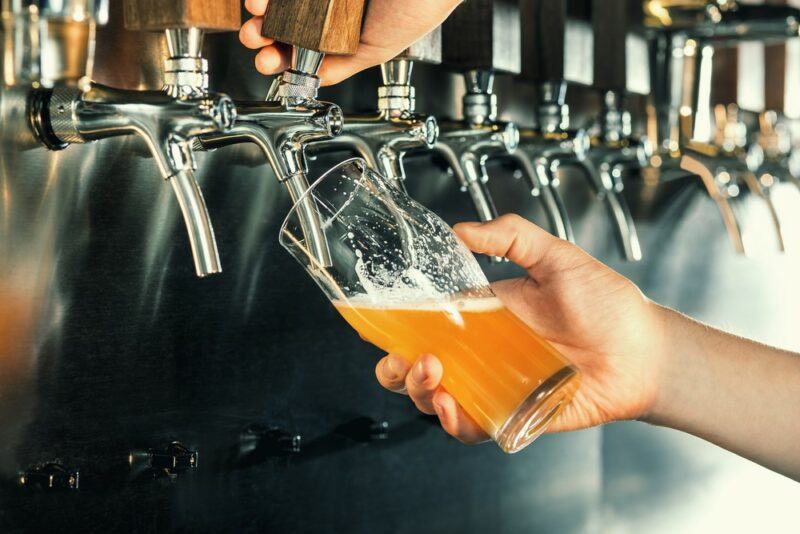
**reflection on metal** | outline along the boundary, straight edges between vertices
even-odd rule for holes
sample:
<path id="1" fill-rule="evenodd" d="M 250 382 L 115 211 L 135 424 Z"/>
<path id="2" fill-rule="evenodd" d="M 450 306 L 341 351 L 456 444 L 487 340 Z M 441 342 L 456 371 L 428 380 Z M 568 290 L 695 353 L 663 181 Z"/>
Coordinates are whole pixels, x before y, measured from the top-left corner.
<path id="1" fill-rule="evenodd" d="M 580 533 L 612 526 L 639 532 L 682 531 L 701 521 L 734 530 L 750 518 L 752 530 L 789 525 L 798 485 L 690 437 L 636 423 L 546 437 L 511 463 L 487 447 L 465 448 L 443 434 L 434 419 L 419 417 L 405 400 L 381 393 L 367 369 L 376 354 L 334 314 L 277 245 L 276 235 L 289 198 L 258 150 L 246 145 L 197 154 L 199 178 L 215 220 L 227 269 L 223 275 L 199 282 L 191 276 L 177 206 L 138 136 L 118 137 L 54 152 L 40 146 L 26 124 L 27 87 L 11 87 L 0 94 L 0 362 L 0 531 L 51 530 L 56 517 L 64 530 L 92 527 L 112 532 L 122 521 L 135 520 L 141 530 L 280 530 L 369 532 L 405 525 L 406 509 L 396 507 L 398 492 L 411 495 L 410 504 L 431 503 L 447 492 L 446 508 L 419 506 L 419 521 L 435 525 L 444 510 L 481 509 L 483 514 L 447 514 L 447 528 L 467 533 L 505 526 L 508 530 Z M 740 261 L 733 255 L 714 203 L 692 187 L 675 197 L 655 196 L 654 216 L 636 218 L 645 260 L 634 264 L 618 262 L 603 213 L 586 193 L 585 178 L 561 167 L 559 188 L 580 246 L 627 274 L 654 300 L 773 343 L 798 344 L 793 323 L 800 298 L 792 255 Z M 115 1 L 109 28 L 100 30 L 97 81 L 115 87 L 159 89 L 164 55 L 152 38 L 121 30 L 121 3 Z M 202 450 L 202 464 L 186 485 L 129 480 L 128 452 L 171 440 L 176 435 Z M 234 36 L 213 35 L 206 46 L 214 86 L 252 102 L 263 97 L 263 82 Z M 448 194 L 458 187 L 423 156 L 406 162 L 415 197 L 452 223 L 470 218 L 472 213 Z M 40 496 L 15 484 L 28 466 L 59 457 L 64 466 L 81 465 L 80 495 Z M 434 115 L 448 115 L 456 106 L 448 91 L 454 77 L 423 65 L 414 72 L 419 106 Z M 545 218 L 524 188 L 499 167 L 492 192 L 504 207 L 535 221 Z M 520 84 L 499 84 L 497 92 L 508 118 L 529 123 L 533 91 Z M 336 431 L 360 417 L 392 422 L 388 437 L 366 445 Z M 374 95 L 373 77 L 363 76 L 332 90 L 361 105 L 361 95 Z M 595 103 L 578 92 L 571 98 L 573 122 L 582 124 Z M 278 455 L 268 434 L 273 422 L 286 433 L 275 441 L 290 450 L 302 430 L 302 451 Z M 544 145 L 572 154 L 572 138 L 533 134 Z M 512 264 L 486 265 L 492 280 L 520 275 Z M 358 525 L 336 507 L 343 500 L 362 503 Z M 310 177 L 336 163 L 332 155 L 321 155 L 309 168 Z M 641 209 L 636 180 L 626 184 L 634 213 Z M 266 428 L 241 431 L 250 421 L 270 421 Z M 726 498 L 749 503 L 736 510 L 721 505 Z M 657 506 L 664 514 L 640 513 Z"/>
<path id="2" fill-rule="evenodd" d="M 28 469 L 18 476 L 19 485 L 29 488 L 41 490 L 75 490 L 79 489 L 80 479 L 80 472 L 76 470 L 67 469 L 58 462 L 46 462 L 35 466 Z"/>
<path id="3" fill-rule="evenodd" d="M 598 121 L 599 131 L 594 137 L 590 146 L 581 156 L 581 160 L 588 170 L 587 174 L 598 198 L 604 202 L 617 233 L 618 242 L 623 257 L 628 261 L 636 262 L 642 260 L 642 250 L 634 220 L 624 196 L 624 176 L 630 172 L 641 172 L 648 164 L 652 150 L 647 139 L 634 138 L 632 134 L 630 113 L 623 107 L 621 95 L 615 91 L 607 91 L 603 96 L 603 108 Z"/>
<path id="4" fill-rule="evenodd" d="M 330 264 L 330 254 L 320 219 L 312 200 L 302 196 L 308 188 L 306 149 L 311 143 L 334 138 L 342 134 L 344 122 L 341 109 L 337 105 L 317 100 L 317 92 L 320 82 L 316 75 L 324 54 L 295 47 L 292 67 L 275 79 L 265 102 L 239 102 L 236 124 L 229 131 L 212 133 L 199 139 L 199 149 L 210 149 L 243 142 L 253 142 L 260 148 L 280 182 L 285 184 L 294 203 L 301 202 L 299 212 L 304 236 L 319 265 L 326 266 Z"/>
<path id="5" fill-rule="evenodd" d="M 381 66 L 383 83 L 378 90 L 378 111 L 367 114 L 345 114 L 342 135 L 312 143 L 309 149 L 315 152 L 330 150 L 352 150 L 365 159 L 369 165 L 403 189 L 406 175 L 403 164 L 403 157 L 411 150 L 434 147 L 439 135 L 438 123 L 434 117 L 415 114 L 414 88 L 411 84 L 412 61 L 407 59 L 395 59 Z"/>
<path id="6" fill-rule="evenodd" d="M 485 186 L 489 179 L 486 169 L 486 161 L 491 157 L 511 154 L 518 147 L 519 135 L 517 127 L 512 123 L 497 121 L 497 96 L 493 94 L 494 74 L 484 71 L 468 71 L 464 76 L 467 87 L 467 91 L 463 97 L 464 119 L 459 121 L 455 120 L 444 120 L 440 122 L 440 137 L 434 148 L 445 160 L 455 174 L 463 191 L 469 194 L 480 221 L 488 221 L 497 218 L 497 210 Z"/>
<path id="7" fill-rule="evenodd" d="M 709 195 L 714 201 L 718 208 L 729 237 L 735 251 L 740 254 L 746 254 L 743 240 L 741 226 L 729 200 L 739 195 L 738 187 L 730 183 L 730 174 L 723 171 L 717 171 L 717 167 L 721 165 L 717 158 L 717 154 L 707 155 L 700 152 L 694 152 L 691 148 L 687 148 L 681 160 L 681 168 L 699 177 L 702 181 Z"/>

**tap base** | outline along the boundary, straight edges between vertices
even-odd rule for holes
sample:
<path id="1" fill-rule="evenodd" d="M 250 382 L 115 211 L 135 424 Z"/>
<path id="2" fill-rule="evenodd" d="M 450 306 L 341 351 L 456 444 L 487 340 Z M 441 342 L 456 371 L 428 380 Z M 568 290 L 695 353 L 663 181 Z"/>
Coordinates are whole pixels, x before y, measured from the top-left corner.
<path id="1" fill-rule="evenodd" d="M 28 119 L 29 125 L 37 139 L 49 150 L 58 151 L 65 149 L 69 144 L 61 140 L 54 131 L 50 115 L 50 104 L 53 92 L 53 89 L 39 89 L 30 92 L 28 103 Z"/>

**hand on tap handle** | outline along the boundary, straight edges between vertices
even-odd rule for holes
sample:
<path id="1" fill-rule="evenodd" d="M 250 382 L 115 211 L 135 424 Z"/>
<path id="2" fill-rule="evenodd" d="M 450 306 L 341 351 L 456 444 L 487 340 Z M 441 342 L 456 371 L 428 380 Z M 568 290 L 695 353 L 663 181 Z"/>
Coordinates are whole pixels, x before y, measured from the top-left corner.
<path id="1" fill-rule="evenodd" d="M 391 0 L 372 0 L 366 13 L 360 41 L 352 56 L 327 56 L 319 73 L 323 85 L 335 84 L 363 70 L 389 61 L 442 23 L 462 0 L 405 0 L 398 2 Z M 283 72 L 289 65 L 290 57 L 286 50 L 277 45 L 274 40 L 262 36 L 263 19 L 269 0 L 245 0 L 245 7 L 254 16 L 242 26 L 240 33 L 241 42 L 249 48 L 260 50 L 255 59 L 256 69 L 267 75 Z"/>
<path id="2" fill-rule="evenodd" d="M 549 430 L 555 432 L 576 430 L 620 420 L 637 419 L 692 433 L 800 481 L 800 426 L 792 415 L 800 408 L 800 356 L 718 331 L 648 300 L 633 283 L 572 244 L 555 237 L 517 215 L 507 215 L 487 223 L 463 223 L 454 228 L 464 242 L 476 253 L 507 257 L 529 272 L 525 277 L 496 283 L 492 288 L 507 307 L 579 367 L 584 380 L 573 401 L 557 416 Z M 376 367 L 377 380 L 388 390 L 409 395 L 419 411 L 438 416 L 444 430 L 464 443 L 479 443 L 489 437 L 440 385 L 445 370 L 436 355 L 423 355 L 411 366 L 401 357 L 388 355 Z"/>

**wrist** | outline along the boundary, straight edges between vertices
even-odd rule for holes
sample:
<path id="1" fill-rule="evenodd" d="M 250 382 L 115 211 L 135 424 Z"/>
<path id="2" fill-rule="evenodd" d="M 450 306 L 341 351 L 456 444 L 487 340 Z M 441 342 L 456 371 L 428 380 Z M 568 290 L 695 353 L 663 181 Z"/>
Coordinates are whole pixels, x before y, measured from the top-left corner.
<path id="1" fill-rule="evenodd" d="M 654 389 L 650 406 L 640 418 L 643 421 L 661 426 L 676 427 L 679 423 L 680 415 L 685 408 L 690 408 L 692 391 L 696 388 L 702 369 L 698 361 L 701 356 L 698 344 L 701 339 L 701 333 L 705 327 L 675 310 L 653 303 L 654 308 L 653 312 L 657 333 L 655 340 L 652 357 L 655 362 L 653 383 Z"/>

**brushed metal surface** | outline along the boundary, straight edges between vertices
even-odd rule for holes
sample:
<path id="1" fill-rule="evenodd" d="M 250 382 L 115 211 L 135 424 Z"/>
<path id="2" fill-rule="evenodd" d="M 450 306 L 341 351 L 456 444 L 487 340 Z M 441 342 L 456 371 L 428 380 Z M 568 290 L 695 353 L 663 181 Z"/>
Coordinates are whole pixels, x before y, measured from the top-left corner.
<path id="1" fill-rule="evenodd" d="M 465 447 L 447 437 L 401 397 L 385 393 L 375 382 L 372 369 L 380 353 L 363 343 L 339 318 L 315 285 L 277 244 L 277 230 L 290 202 L 255 146 L 237 145 L 198 155 L 198 178 L 205 193 L 227 269 L 219 277 L 199 281 L 193 274 L 177 206 L 140 140 L 120 137 L 55 153 L 33 147 L 24 120 L 24 94 L 4 89 L 0 102 L 3 120 L 0 165 L 0 532 L 53 529 L 93 531 L 460 532 L 731 532 L 748 524 L 755 531 L 795 531 L 799 485 L 694 438 L 634 422 L 543 438 L 522 453 L 508 458 L 493 446 Z M 748 260 L 734 256 L 713 203 L 692 180 L 655 186 L 630 176 L 625 192 L 637 218 L 645 259 L 637 265 L 618 261 L 610 222 L 581 177 L 564 174 L 561 187 L 580 245 L 634 279 L 650 297 L 725 328 L 790 348 L 800 349 L 798 256 L 767 253 Z M 97 81 L 128 88 L 158 88 L 163 47 L 153 35 L 116 32 L 116 41 L 99 31 Z M 252 70 L 252 54 L 239 47 L 233 35 L 214 35 L 207 46 L 212 88 L 242 99 L 262 98 L 267 82 Z M 407 158 L 409 192 L 451 222 L 472 218 L 469 201 L 432 155 Z M 199 468 L 176 478 L 137 478 L 128 465 L 128 453 L 177 439 L 199 452 Z M 435 67 L 419 65 L 415 74 L 419 112 L 456 116 L 463 82 Z M 514 169 L 498 161 L 489 186 L 500 212 L 518 212 L 544 225 L 547 220 Z M 239 435 L 252 424 L 275 425 L 303 435 L 304 451 L 288 459 L 247 454 Z M 17 474 L 31 465 L 56 459 L 81 471 L 81 488 L 71 493 L 26 491 L 15 482 Z M 375 69 L 321 95 L 349 110 L 370 109 L 380 75 Z M 533 88 L 506 79 L 498 81 L 502 119 L 533 123 Z M 390 421 L 388 440 L 358 443 L 336 432 L 343 423 L 365 416 Z M 599 106 L 591 92 L 578 90 L 569 95 L 576 119 L 595 115 Z M 770 222 L 745 204 L 745 225 L 755 237 L 770 231 Z M 348 154 L 329 154 L 312 160 L 312 178 Z M 514 266 L 483 263 L 492 280 L 520 274 Z M 800 219 L 788 225 L 796 240 Z M 110 29 L 120 23 L 114 9 Z"/>

